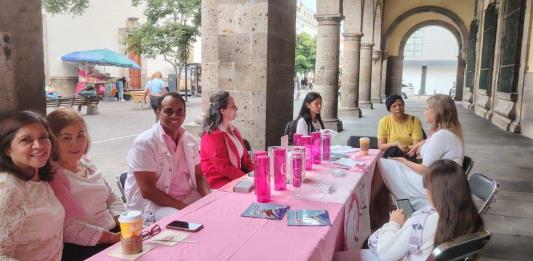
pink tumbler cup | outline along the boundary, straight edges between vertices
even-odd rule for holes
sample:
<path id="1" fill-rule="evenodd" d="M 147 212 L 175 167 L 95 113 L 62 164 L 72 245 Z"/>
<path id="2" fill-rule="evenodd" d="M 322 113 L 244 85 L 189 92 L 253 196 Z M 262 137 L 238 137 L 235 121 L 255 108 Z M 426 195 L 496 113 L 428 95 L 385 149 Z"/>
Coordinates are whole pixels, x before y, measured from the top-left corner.
<path id="1" fill-rule="evenodd" d="M 261 155 L 256 158 L 254 174 L 254 182 L 256 186 L 255 189 L 257 198 L 257 202 L 262 203 L 267 203 L 271 201 L 270 181 L 269 172 L 269 160 L 268 156 Z"/>
<path id="2" fill-rule="evenodd" d="M 285 171 L 286 163 L 286 149 L 284 148 L 275 148 L 273 158 L 274 156 L 274 189 L 277 191 L 282 191 L 286 190 L 286 175 Z"/>
<path id="3" fill-rule="evenodd" d="M 300 146 L 301 138 L 303 135 L 298 133 L 294 133 L 293 136 L 293 145 L 298 146 Z"/>
<path id="4" fill-rule="evenodd" d="M 321 164 L 321 133 L 319 132 L 313 132 L 311 135 L 311 139 L 312 143 L 311 146 L 313 162 L 315 164 Z"/>
<path id="5" fill-rule="evenodd" d="M 305 169 L 308 170 L 312 170 L 313 159 L 312 155 L 312 151 L 311 136 L 302 136 L 300 140 L 301 142 L 301 147 L 302 145 L 305 149 Z"/>
<path id="6" fill-rule="evenodd" d="M 293 187 L 297 187 L 295 188 L 301 187 L 303 180 L 303 171 L 304 165 L 303 160 L 304 162 L 304 157 L 300 151 L 294 151 L 292 157 L 292 183 Z"/>
<path id="7" fill-rule="evenodd" d="M 329 161 L 330 159 L 330 150 L 331 140 L 331 136 L 329 132 L 324 132 L 322 135 L 322 159 L 326 161 Z"/>

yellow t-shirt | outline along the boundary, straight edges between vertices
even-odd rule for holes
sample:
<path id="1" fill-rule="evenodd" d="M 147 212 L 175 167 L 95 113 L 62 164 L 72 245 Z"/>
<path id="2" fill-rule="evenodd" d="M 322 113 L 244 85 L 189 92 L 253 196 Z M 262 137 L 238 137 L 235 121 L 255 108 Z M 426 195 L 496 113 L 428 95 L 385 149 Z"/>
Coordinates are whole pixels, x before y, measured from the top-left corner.
<path id="1" fill-rule="evenodd" d="M 421 125 L 420 120 L 416 117 L 409 115 L 407 120 L 401 123 L 399 123 L 394 120 L 392 115 L 388 115 L 379 120 L 377 139 L 386 139 L 386 142 L 389 143 L 398 141 L 405 145 L 412 145 L 414 140 L 422 140 L 423 138 L 422 129 Z"/>

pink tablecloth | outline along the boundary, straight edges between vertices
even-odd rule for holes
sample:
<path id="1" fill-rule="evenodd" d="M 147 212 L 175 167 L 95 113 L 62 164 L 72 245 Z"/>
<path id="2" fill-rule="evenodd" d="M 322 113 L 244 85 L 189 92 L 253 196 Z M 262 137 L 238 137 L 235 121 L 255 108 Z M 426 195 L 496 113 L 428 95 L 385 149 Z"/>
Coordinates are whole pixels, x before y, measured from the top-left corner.
<path id="1" fill-rule="evenodd" d="M 204 224 L 204 229 L 190 235 L 187 240 L 199 241 L 199 243 L 179 243 L 174 246 L 157 246 L 138 260 L 331 260 L 335 252 L 357 244 L 345 242 L 346 230 L 350 236 L 349 240 L 355 237 L 349 231 L 362 232 L 360 219 L 368 219 L 361 210 L 361 203 L 354 205 L 353 196 L 367 197 L 370 181 L 374 166 L 379 153 L 375 152 L 364 160 L 368 174 L 361 171 L 350 171 L 345 177 L 335 177 L 331 176 L 332 168 L 324 165 L 315 165 L 314 170 L 308 172 L 308 178 L 301 190 L 295 190 L 289 187 L 288 191 L 281 192 L 273 191 L 273 203 L 287 204 L 292 209 L 327 209 L 333 226 L 317 227 L 287 227 L 287 217 L 280 221 L 241 217 L 242 212 L 256 199 L 254 193 L 243 194 L 230 192 L 231 184 L 210 194 L 172 216 L 157 222 L 163 229 L 171 220 L 182 220 Z M 106 253 L 121 245 L 117 244 L 99 253 L 89 260 L 117 260 Z M 334 190 L 333 194 L 323 194 L 313 188 L 319 183 L 333 184 Z M 345 214 L 360 216 L 357 229 L 348 227 L 355 224 L 345 221 Z M 368 235 L 355 235 L 359 238 L 357 245 Z"/>

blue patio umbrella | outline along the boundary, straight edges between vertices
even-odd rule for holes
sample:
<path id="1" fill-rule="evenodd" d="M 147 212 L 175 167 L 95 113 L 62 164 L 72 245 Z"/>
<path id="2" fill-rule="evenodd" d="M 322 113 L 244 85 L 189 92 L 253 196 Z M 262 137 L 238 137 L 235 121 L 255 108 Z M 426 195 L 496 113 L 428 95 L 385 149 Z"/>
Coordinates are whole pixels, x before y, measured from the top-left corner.
<path id="1" fill-rule="evenodd" d="M 80 51 L 72 52 L 61 57 L 63 61 L 79 63 L 84 63 L 100 65 L 113 66 L 130 68 L 138 70 L 142 68 L 135 62 L 124 55 L 114 51 L 106 49 L 94 49 L 96 50 Z"/>

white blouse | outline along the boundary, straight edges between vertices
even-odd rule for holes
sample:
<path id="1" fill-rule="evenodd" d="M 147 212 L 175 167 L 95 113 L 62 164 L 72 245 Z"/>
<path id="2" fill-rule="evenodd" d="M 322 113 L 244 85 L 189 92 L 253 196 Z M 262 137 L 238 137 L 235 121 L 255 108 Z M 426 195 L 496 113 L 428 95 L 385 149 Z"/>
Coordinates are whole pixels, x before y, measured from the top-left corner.
<path id="1" fill-rule="evenodd" d="M 79 165 L 81 171 L 77 173 L 72 172 L 63 168 L 57 171 L 62 171 L 67 177 L 70 183 L 70 192 L 84 210 L 86 215 L 82 218 L 75 219 L 68 224 L 65 224 L 64 241 L 70 243 L 81 245 L 92 246 L 96 245 L 104 230 L 111 230 L 117 225 L 115 221 L 114 217 L 125 211 L 121 198 L 115 194 L 105 181 L 100 172 L 97 172 L 95 166 L 89 163 L 89 161 L 82 159 Z"/>
<path id="2" fill-rule="evenodd" d="M 311 133 L 309 133 L 309 128 L 307 123 L 306 123 L 304 118 L 300 118 L 297 123 L 296 133 L 308 136 L 309 135 L 311 135 Z M 317 122 L 312 122 L 312 125 L 315 130 L 320 130 L 321 128 L 320 122 L 316 121 Z"/>
<path id="3" fill-rule="evenodd" d="M 63 243 L 63 224 L 65 212 L 61 204 L 57 199 L 48 182 L 24 181 L 11 174 L 0 171 L 0 260 L 60 260 L 62 255 Z"/>
<path id="4" fill-rule="evenodd" d="M 219 129 L 224 132 L 226 132 L 231 139 L 237 149 L 238 155 L 236 155 L 240 160 L 243 156 L 244 152 L 244 147 L 236 136 L 225 130 L 219 126 Z M 239 167 L 233 161 L 232 163 L 235 167 Z M 231 151 L 229 148 L 229 143 L 228 145 L 228 153 L 231 153 Z M 233 131 L 233 127 L 231 126 L 228 127 L 232 129 L 232 133 Z M 231 158 L 231 156 L 229 157 Z M 233 160 L 229 160 L 231 161 Z"/>

